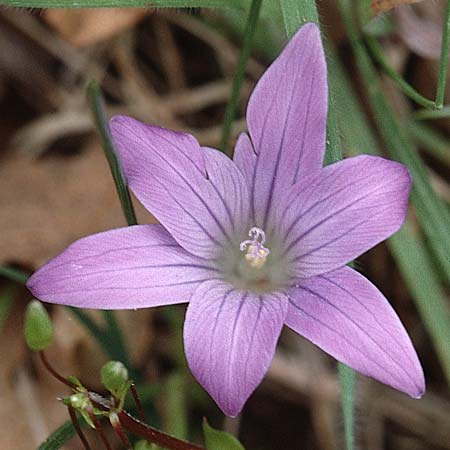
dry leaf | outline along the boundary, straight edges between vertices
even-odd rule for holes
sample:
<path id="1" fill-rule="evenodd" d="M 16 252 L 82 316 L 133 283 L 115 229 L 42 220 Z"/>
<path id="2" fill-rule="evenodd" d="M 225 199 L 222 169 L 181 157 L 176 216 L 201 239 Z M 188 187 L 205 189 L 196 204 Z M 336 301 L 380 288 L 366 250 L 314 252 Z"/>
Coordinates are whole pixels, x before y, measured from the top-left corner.
<path id="1" fill-rule="evenodd" d="M 96 145 L 83 151 L 80 155 L 68 157 L 55 156 L 34 160 L 17 154 L 3 159 L 0 169 L 0 238 L 0 263 L 16 263 L 36 268 L 61 251 L 72 242 L 81 237 L 108 229 L 125 226 L 125 222 L 118 198 L 106 160 L 100 148 Z M 149 223 L 154 219 L 135 201 L 139 223 Z"/>
<path id="2" fill-rule="evenodd" d="M 379 13 L 388 11 L 394 8 L 403 4 L 412 4 L 418 2 L 422 0 L 372 0 L 371 7 L 373 14 L 379 14 Z"/>
<path id="3" fill-rule="evenodd" d="M 62 37 L 75 46 L 80 47 L 88 46 L 98 42 L 103 41 L 116 35 L 123 31 L 132 27 L 153 10 L 149 9 L 137 8 L 101 8 L 99 9 L 80 9 L 76 10 L 62 9 L 50 9 L 45 12 L 44 18 L 51 26 L 59 32 Z"/>

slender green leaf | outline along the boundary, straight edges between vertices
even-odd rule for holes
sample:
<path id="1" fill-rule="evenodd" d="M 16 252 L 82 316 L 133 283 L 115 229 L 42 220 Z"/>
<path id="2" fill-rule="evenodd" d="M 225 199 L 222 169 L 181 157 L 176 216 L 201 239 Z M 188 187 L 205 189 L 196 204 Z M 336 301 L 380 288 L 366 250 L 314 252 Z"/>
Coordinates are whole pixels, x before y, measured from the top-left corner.
<path id="1" fill-rule="evenodd" d="M 288 36 L 291 37 L 305 22 L 312 22 L 319 23 L 316 5 L 314 0 L 306 0 L 301 2 L 297 0 L 281 0 L 280 2 L 285 24 L 285 28 Z M 341 379 L 342 405 L 344 419 L 346 447 L 347 450 L 353 450 L 354 446 L 354 383 L 349 382 L 352 377 L 353 370 L 339 363 L 339 372 L 347 376 Z M 329 77 L 329 106 L 327 128 L 327 145 L 324 164 L 330 164 L 342 158 L 342 154 L 336 105 L 334 96 L 334 92 L 337 87 L 332 81 L 332 77 Z M 332 72 L 332 67 L 328 66 L 328 73 Z"/>
<path id="2" fill-rule="evenodd" d="M 420 315 L 431 338 L 448 383 L 450 386 L 450 311 L 444 290 L 440 285 L 439 278 L 434 270 L 433 263 L 423 243 L 413 231 L 411 224 L 407 223 L 403 228 L 388 241 L 389 247 L 399 265 L 406 282 L 413 296 Z"/>
<path id="3" fill-rule="evenodd" d="M 409 122 L 407 127 L 408 133 L 412 140 L 423 148 L 423 150 L 427 152 L 435 158 L 439 159 L 443 163 L 450 166 L 450 143 L 447 137 L 425 124 L 414 121 Z"/>
<path id="4" fill-rule="evenodd" d="M 285 25 L 286 33 L 289 38 L 293 36 L 302 25 L 309 22 L 319 23 L 317 9 L 314 1 L 308 0 L 303 1 L 295 0 L 280 0 L 280 3 Z"/>
<path id="5" fill-rule="evenodd" d="M 94 117 L 97 129 L 100 135 L 104 152 L 110 167 L 122 208 L 127 221 L 128 225 L 137 225 L 136 217 L 127 186 L 120 163 L 110 131 L 106 117 L 103 99 L 99 85 L 96 81 L 91 81 L 88 85 L 87 90 L 87 94 Z"/>
<path id="6" fill-rule="evenodd" d="M 41 444 L 37 450 L 58 450 L 70 439 L 75 436 L 76 432 L 73 426 L 71 421 L 67 421 L 56 430 Z M 80 421 L 80 426 L 82 427 L 86 426 L 85 421 Z"/>
<path id="7" fill-rule="evenodd" d="M 241 4 L 240 0 L 0 0 L 0 5 L 6 6 L 19 7 L 48 8 L 82 8 L 115 7 L 139 7 L 156 8 L 165 7 L 188 8 L 200 7 L 213 8 L 237 8 L 241 9 Z"/>
<path id="8" fill-rule="evenodd" d="M 208 450 L 245 450 L 241 443 L 232 435 L 223 431 L 217 430 L 211 427 L 204 418 L 203 425 L 203 429 L 206 448 Z"/>
<path id="9" fill-rule="evenodd" d="M 442 36 L 441 52 L 440 59 L 439 72 L 437 86 L 436 97 L 435 102 L 438 107 L 442 107 L 444 100 L 448 69 L 449 52 L 450 36 L 450 0 L 447 0 L 443 23 Z"/>
<path id="10" fill-rule="evenodd" d="M 27 282 L 29 275 L 25 272 L 19 269 L 17 269 L 7 266 L 0 266 L 0 277 L 3 277 L 16 282 L 20 284 L 24 284 Z"/>
<path id="11" fill-rule="evenodd" d="M 253 40 L 257 26 L 259 15 L 261 10 L 262 0 L 253 0 L 251 4 L 243 37 L 242 49 L 233 81 L 230 101 L 229 102 L 225 113 L 223 131 L 220 148 L 223 152 L 226 152 L 231 131 L 232 124 L 235 116 L 241 88 L 245 77 L 245 72 L 252 45 Z"/>

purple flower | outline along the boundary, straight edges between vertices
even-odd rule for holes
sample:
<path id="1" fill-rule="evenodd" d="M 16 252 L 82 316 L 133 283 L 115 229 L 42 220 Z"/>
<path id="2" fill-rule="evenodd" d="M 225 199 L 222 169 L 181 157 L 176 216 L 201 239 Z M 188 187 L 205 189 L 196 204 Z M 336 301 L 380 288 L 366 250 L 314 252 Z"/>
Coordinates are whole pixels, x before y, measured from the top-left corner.
<path id="1" fill-rule="evenodd" d="M 322 168 L 325 145 L 327 102 L 326 66 L 318 28 L 310 23 L 301 29 L 259 81 L 250 99 L 247 112 L 249 134 L 240 134 L 233 160 L 216 150 L 200 146 L 193 136 L 141 123 L 129 117 L 118 116 L 111 119 L 110 125 L 130 187 L 142 204 L 157 217 L 162 225 L 142 225 L 103 232 L 77 241 L 34 274 L 27 285 L 32 293 L 44 301 L 88 308 L 129 309 L 189 302 L 184 329 L 185 352 L 189 366 L 195 376 L 226 414 L 235 416 L 262 379 L 273 357 L 277 341 L 284 324 L 310 340 L 337 359 L 363 373 L 418 398 L 424 393 L 423 372 L 410 340 L 399 319 L 383 295 L 366 279 L 346 264 L 397 231 L 405 219 L 411 181 L 407 169 L 400 164 L 377 157 L 359 156 Z"/>

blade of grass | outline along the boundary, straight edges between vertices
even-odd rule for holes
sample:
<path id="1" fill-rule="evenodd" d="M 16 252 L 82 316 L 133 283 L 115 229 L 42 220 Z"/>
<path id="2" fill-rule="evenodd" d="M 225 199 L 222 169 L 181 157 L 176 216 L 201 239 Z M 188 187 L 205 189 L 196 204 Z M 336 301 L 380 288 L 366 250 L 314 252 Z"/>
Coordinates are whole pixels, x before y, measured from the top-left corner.
<path id="1" fill-rule="evenodd" d="M 96 81 L 91 81 L 88 85 L 87 90 L 87 94 L 91 109 L 94 117 L 95 123 L 101 139 L 103 149 L 109 165 L 120 201 L 128 225 L 137 225 L 136 217 L 123 173 L 111 135 L 105 113 L 104 102 L 99 85 Z"/>
<path id="2" fill-rule="evenodd" d="M 0 266 L 0 277 L 4 277 L 12 281 L 16 282 L 20 284 L 24 284 L 27 282 L 29 275 L 25 272 L 19 269 L 17 269 L 7 266 Z"/>
<path id="3" fill-rule="evenodd" d="M 420 122 L 410 121 L 407 126 L 408 133 L 414 142 L 420 145 L 423 149 L 425 151 L 435 158 L 440 160 L 443 163 L 450 166 L 450 143 L 448 139 L 432 128 Z"/>
<path id="4" fill-rule="evenodd" d="M 231 97 L 226 109 L 222 136 L 220 145 L 220 149 L 224 152 L 226 152 L 231 131 L 232 123 L 235 117 L 241 88 L 245 76 L 245 72 L 253 41 L 262 4 L 262 0 L 253 0 L 251 4 L 244 32 L 241 52 L 236 71 L 234 75 L 231 93 Z"/>
<path id="5" fill-rule="evenodd" d="M 97 129 L 101 139 L 103 149 L 108 162 L 125 217 L 128 225 L 137 225 L 137 220 L 126 182 L 110 131 L 105 111 L 104 100 L 102 96 L 101 90 L 97 82 L 94 80 L 87 85 L 87 95 L 94 118 Z M 127 348 L 123 334 L 113 311 L 107 310 L 102 311 L 105 322 L 107 339 L 111 341 L 111 344 L 114 349 L 115 358 L 122 362 L 129 368 L 132 378 L 139 377 L 137 372 L 133 367 L 129 358 Z"/>
<path id="6" fill-rule="evenodd" d="M 437 86 L 436 96 L 435 101 L 438 108 L 442 107 L 444 102 L 446 81 L 447 81 L 448 65 L 449 53 L 450 31 L 450 0 L 447 0 L 446 5 L 443 24 L 442 35 L 441 53 L 440 57 L 439 72 Z"/>
<path id="7" fill-rule="evenodd" d="M 350 368 L 338 362 L 338 368 L 340 376 L 341 387 L 342 409 L 344 421 L 346 450 L 354 450 L 354 386 L 355 378 L 354 371 Z M 285 25 L 286 32 L 288 37 L 292 37 L 303 24 L 307 22 L 314 22 L 319 25 L 318 15 L 316 5 L 314 0 L 306 0 L 302 2 L 295 0 L 281 0 L 280 3 Z M 336 106 L 333 92 L 335 88 L 335 84 L 329 81 L 329 106 L 327 126 L 327 147 L 325 157 L 325 164 L 330 164 L 338 160 L 342 159 L 342 155 L 340 137 L 337 119 Z M 327 70 L 330 74 L 330 65 Z"/>
<path id="8" fill-rule="evenodd" d="M 75 428 L 70 420 L 68 420 L 51 434 L 39 447 L 37 450 L 58 450 L 70 439 L 75 436 L 76 432 Z M 87 423 L 83 420 L 79 422 L 81 427 L 85 427 Z"/>
<path id="9" fill-rule="evenodd" d="M 389 246 L 392 253 L 400 265 L 404 279 L 416 300 L 415 304 L 430 336 L 439 359 L 448 384 L 450 387 L 450 311 L 444 290 L 441 286 L 439 278 L 435 272 L 432 260 L 429 255 L 424 244 L 412 230 L 411 223 L 406 223 L 403 228 L 388 241 Z"/>

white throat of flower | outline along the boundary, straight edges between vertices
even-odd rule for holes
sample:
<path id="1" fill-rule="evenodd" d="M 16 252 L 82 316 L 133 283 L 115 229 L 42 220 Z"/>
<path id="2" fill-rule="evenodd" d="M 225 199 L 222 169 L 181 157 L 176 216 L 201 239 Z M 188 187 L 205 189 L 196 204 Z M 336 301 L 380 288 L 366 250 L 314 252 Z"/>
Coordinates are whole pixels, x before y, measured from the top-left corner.
<path id="1" fill-rule="evenodd" d="M 269 254 L 270 254 L 270 250 L 262 245 L 266 242 L 266 237 L 265 232 L 261 229 L 257 227 L 252 227 L 249 231 L 248 235 L 252 239 L 246 240 L 240 243 L 240 250 L 246 252 L 245 257 L 250 266 L 254 268 L 259 269 L 263 267 Z"/>

